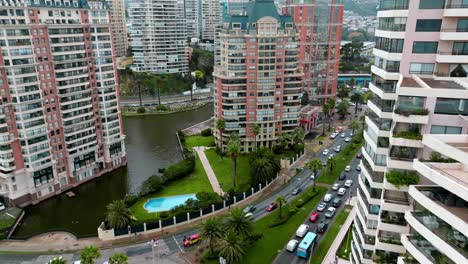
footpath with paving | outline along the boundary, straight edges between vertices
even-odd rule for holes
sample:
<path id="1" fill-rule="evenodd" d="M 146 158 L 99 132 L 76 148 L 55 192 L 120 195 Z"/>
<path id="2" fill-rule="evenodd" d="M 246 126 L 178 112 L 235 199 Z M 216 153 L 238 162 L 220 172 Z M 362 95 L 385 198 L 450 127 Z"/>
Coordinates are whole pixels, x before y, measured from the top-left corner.
<path id="1" fill-rule="evenodd" d="M 224 195 L 224 193 L 214 172 L 205 154 L 205 150 L 210 148 L 204 147 L 194 147 L 193 149 L 195 150 L 202 164 L 207 176 L 214 191 L 215 192 L 222 196 Z"/>

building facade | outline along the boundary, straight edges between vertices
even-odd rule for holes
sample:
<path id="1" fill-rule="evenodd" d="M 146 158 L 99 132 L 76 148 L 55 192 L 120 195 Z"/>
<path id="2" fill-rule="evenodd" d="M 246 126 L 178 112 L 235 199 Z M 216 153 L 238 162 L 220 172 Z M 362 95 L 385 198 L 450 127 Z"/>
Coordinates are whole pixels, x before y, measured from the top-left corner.
<path id="1" fill-rule="evenodd" d="M 215 37 L 221 26 L 221 15 L 222 13 L 220 0 L 201 0 L 201 26 L 202 24 L 201 31 L 201 40 L 204 41 L 215 42 Z"/>
<path id="2" fill-rule="evenodd" d="M 423 0 L 405 1 L 381 0 L 378 15 L 379 23 L 376 33 L 376 46 L 374 50 L 374 64 L 371 68 L 372 80 L 369 87 L 373 94 L 368 102 L 369 113 L 366 118 L 367 127 L 364 132 L 365 144 L 363 148 L 362 172 L 359 178 L 357 214 L 354 223 L 352 250 L 351 258 L 353 263 L 413 263 L 413 256 L 417 263 L 467 263 L 466 247 L 460 250 L 461 240 L 466 238 L 468 209 L 465 194 L 461 195 L 460 189 L 466 188 L 466 183 L 457 180 L 457 188 L 451 189 L 438 176 L 428 174 L 428 164 L 447 169 L 451 167 L 466 178 L 466 157 L 458 155 L 451 155 L 433 138 L 464 139 L 468 131 L 468 81 L 467 77 L 468 49 L 463 48 L 468 44 L 468 5 L 458 1 Z M 432 199 L 434 205 L 442 192 L 456 203 L 456 209 L 463 214 L 451 219 L 432 208 L 427 198 Z M 457 236 L 450 248 L 442 244 L 437 229 L 441 225 L 450 229 L 444 236 Z M 449 157 L 456 161 L 448 166 L 426 163 L 427 159 L 437 162 Z M 466 141 L 452 143 L 466 148 Z M 432 236 L 420 224 L 432 229 Z M 440 152 L 447 157 L 437 158 L 436 152 Z M 433 216 L 431 212 L 444 219 L 445 223 Z M 439 134 L 460 134 L 465 136 L 445 135 Z M 406 253 L 412 257 L 401 257 Z M 458 255 L 452 253 L 458 249 Z"/>
<path id="3" fill-rule="evenodd" d="M 128 50 L 128 39 L 126 25 L 125 4 L 123 0 L 111 0 L 107 2 L 110 7 L 110 17 L 112 25 L 112 31 L 115 50 L 116 57 L 126 57 Z"/>
<path id="4" fill-rule="evenodd" d="M 184 16 L 186 20 L 186 33 L 188 38 L 200 38 L 199 25 L 199 0 L 184 0 Z"/>
<path id="5" fill-rule="evenodd" d="M 343 0 L 314 0 L 310 1 L 302 0 L 287 0 L 283 12 L 289 14 L 293 17 L 299 35 L 300 51 L 300 56 L 299 61 L 304 70 L 305 75 L 303 81 L 304 91 L 308 93 L 310 100 L 320 103 L 324 98 L 335 97 L 337 89 L 340 53 L 340 43 L 342 35 L 343 7 Z"/>
<path id="6" fill-rule="evenodd" d="M 186 21 L 184 15 L 184 5 L 182 1 L 164 0 L 131 0 L 129 3 L 129 15 L 131 43 L 134 62 L 130 69 L 138 72 L 161 73 L 184 73 L 188 72 L 188 57 L 186 48 L 187 44 Z"/>
<path id="7" fill-rule="evenodd" d="M 8 204 L 23 205 L 40 201 L 125 164 L 126 155 L 119 103 L 117 75 L 109 12 L 109 8 L 105 1 L 91 1 L 65 0 L 55 1 L 33 0 L 29 1 L 4 0 L 0 2 L 0 121 L 0 194 Z"/>
<path id="8" fill-rule="evenodd" d="M 230 133 L 236 133 L 240 135 L 243 145 L 243 151 L 248 151 L 254 149 L 254 143 L 265 146 L 272 146 L 280 134 L 291 132 L 299 125 L 300 111 L 300 96 L 302 88 L 302 78 L 304 73 L 297 63 L 299 56 L 298 35 L 295 29 L 292 17 L 279 14 L 272 0 L 258 0 L 250 3 L 244 15 L 232 15 L 224 25 L 224 29 L 220 34 L 220 64 L 216 66 L 213 74 L 216 87 L 214 98 L 215 120 L 222 118 L 226 121 L 226 127 L 221 136 L 218 131 L 216 135 L 218 143 L 222 140 L 225 144 Z M 255 139 L 252 128 L 257 123 L 260 127 L 260 132 Z"/>

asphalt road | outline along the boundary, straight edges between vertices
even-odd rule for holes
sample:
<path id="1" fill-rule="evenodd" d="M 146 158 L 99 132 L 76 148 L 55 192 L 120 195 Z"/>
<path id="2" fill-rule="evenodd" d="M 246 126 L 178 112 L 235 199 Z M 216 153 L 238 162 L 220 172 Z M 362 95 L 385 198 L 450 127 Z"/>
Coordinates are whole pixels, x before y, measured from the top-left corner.
<path id="1" fill-rule="evenodd" d="M 161 96 L 161 103 L 164 104 L 170 104 L 181 103 L 186 102 L 190 100 L 190 95 L 169 95 L 167 96 Z M 139 98 L 137 97 L 123 97 L 120 102 L 121 106 L 132 107 L 138 107 L 139 105 Z M 148 106 L 154 106 L 159 104 L 159 102 L 158 98 L 143 98 L 142 101 L 143 105 Z M 212 98 L 212 93 L 197 93 L 192 95 L 194 100 L 199 100 L 203 99 Z"/>

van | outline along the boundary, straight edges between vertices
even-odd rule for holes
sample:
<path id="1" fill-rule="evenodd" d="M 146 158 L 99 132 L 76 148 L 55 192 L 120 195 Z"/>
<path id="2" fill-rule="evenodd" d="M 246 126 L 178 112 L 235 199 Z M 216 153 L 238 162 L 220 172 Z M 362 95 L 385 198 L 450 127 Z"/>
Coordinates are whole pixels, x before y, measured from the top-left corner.
<path id="1" fill-rule="evenodd" d="M 296 236 L 301 238 L 305 236 L 307 233 L 309 229 L 309 226 L 305 224 L 303 224 L 297 229 L 296 234 Z"/>
<path id="2" fill-rule="evenodd" d="M 333 194 L 327 193 L 329 194 L 326 194 L 323 200 L 323 201 L 327 203 L 331 201 L 333 197 Z"/>

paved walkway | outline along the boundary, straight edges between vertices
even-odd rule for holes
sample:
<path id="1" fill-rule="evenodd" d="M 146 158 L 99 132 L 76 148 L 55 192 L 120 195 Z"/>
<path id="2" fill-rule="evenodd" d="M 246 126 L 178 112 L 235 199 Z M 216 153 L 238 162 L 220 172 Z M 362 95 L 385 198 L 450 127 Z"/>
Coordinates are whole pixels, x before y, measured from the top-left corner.
<path id="1" fill-rule="evenodd" d="M 203 147 L 194 147 L 193 149 L 197 152 L 198 156 L 200 159 L 204 169 L 207 175 L 211 185 L 214 191 L 222 196 L 224 195 L 224 193 L 213 170 L 206 156 L 204 151 L 209 148 Z"/>

